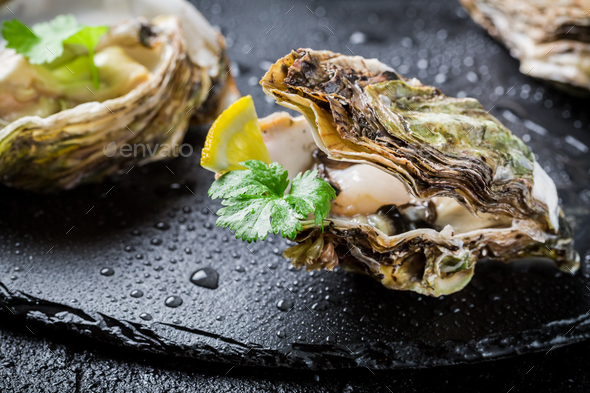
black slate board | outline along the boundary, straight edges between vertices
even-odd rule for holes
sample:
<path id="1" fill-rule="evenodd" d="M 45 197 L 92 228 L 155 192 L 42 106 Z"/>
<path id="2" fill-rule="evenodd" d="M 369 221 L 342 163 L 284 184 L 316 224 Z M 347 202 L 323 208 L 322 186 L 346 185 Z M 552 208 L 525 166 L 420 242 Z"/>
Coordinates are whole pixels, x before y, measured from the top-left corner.
<path id="1" fill-rule="evenodd" d="M 544 263 L 518 262 L 506 265 L 490 261 L 479 264 L 472 284 L 459 293 L 438 299 L 384 289 L 369 279 L 340 271 L 308 273 L 294 270 L 279 256 L 287 243 L 278 237 L 252 246 L 233 239 L 230 233 L 214 227 L 214 212 L 220 206 L 205 195 L 214 176 L 198 166 L 205 129 L 195 129 L 186 137 L 197 153 L 193 156 L 133 169 L 129 173 L 102 184 L 87 186 L 55 196 L 43 196 L 2 188 L 0 199 L 4 208 L 0 214 L 1 280 L 0 302 L 7 318 L 14 314 L 33 325 L 77 333 L 120 346 L 156 353 L 239 364 L 319 369 L 367 366 L 373 368 L 423 367 L 491 359 L 572 343 L 590 336 L 587 313 L 590 308 L 590 277 L 587 270 L 590 206 L 589 147 L 587 100 L 574 99 L 517 72 L 518 63 L 471 21 L 456 3 L 424 2 L 319 3 L 297 2 L 279 3 L 198 3 L 210 22 L 220 25 L 229 42 L 239 87 L 244 94 L 253 94 L 260 116 L 281 109 L 264 98 L 257 83 L 269 63 L 296 47 L 324 48 L 378 58 L 396 67 L 401 73 L 441 87 L 446 94 L 474 96 L 527 142 L 538 155 L 538 160 L 556 182 L 565 211 L 575 226 L 577 247 L 584 262 L 577 276 L 562 273 Z M 219 288 L 212 290 L 193 285 L 188 278 L 202 267 L 211 267 L 219 273 Z M 168 296 L 180 296 L 184 303 L 175 309 L 164 305 Z M 280 300 L 295 305 L 291 311 L 280 311 L 276 306 Z M 103 268 L 112 268 L 114 275 L 100 275 Z M 140 299 L 130 296 L 135 289 L 144 292 Z M 146 321 L 139 316 L 148 312 L 153 319 Z"/>
<path id="2" fill-rule="evenodd" d="M 279 393 L 376 393 L 455 392 L 459 391 L 494 392 L 576 393 L 589 391 L 590 375 L 586 370 L 590 360 L 590 341 L 542 352 L 489 362 L 428 368 L 378 371 L 365 368 L 315 371 L 278 368 L 249 367 L 185 359 L 179 359 L 133 351 L 122 351 L 116 347 L 105 345 L 91 338 L 85 339 L 56 333 L 40 337 L 38 331 L 31 332 L 21 324 L 2 321 L 0 325 L 0 388 L 1 392 L 36 393 L 86 392 L 99 393 L 189 392 L 194 393 L 227 392 L 254 393 L 266 392 Z"/>

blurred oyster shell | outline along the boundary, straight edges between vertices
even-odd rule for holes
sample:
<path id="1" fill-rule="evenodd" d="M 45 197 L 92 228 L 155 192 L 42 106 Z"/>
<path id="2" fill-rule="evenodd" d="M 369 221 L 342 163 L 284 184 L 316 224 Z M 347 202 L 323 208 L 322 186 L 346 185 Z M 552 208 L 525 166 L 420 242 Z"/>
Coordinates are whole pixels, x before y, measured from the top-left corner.
<path id="1" fill-rule="evenodd" d="M 27 113 L 23 104 L 25 117 L 11 118 L 5 107 L 0 120 L 0 181 L 9 186 L 42 192 L 73 188 L 81 183 L 99 181 L 109 174 L 126 171 L 133 166 L 176 156 L 192 117 L 197 124 L 210 121 L 239 95 L 230 73 L 223 38 L 192 5 L 183 0 L 160 1 L 62 1 L 58 2 L 21 0 L 8 3 L 10 10 L 24 23 L 34 23 L 51 19 L 58 14 L 74 14 L 79 23 L 111 25 L 110 33 L 102 37 L 96 52 L 97 57 L 106 59 L 103 71 L 97 61 L 100 76 L 111 79 L 107 88 L 95 90 L 80 85 L 68 90 L 67 100 L 58 99 L 64 110 L 47 110 L 46 106 L 40 105 L 37 113 Z M 2 49 L 0 53 L 0 68 L 5 70 L 17 63 L 15 71 L 19 76 L 30 75 L 35 82 L 33 100 L 44 97 L 44 88 L 52 83 L 38 66 L 32 66 L 12 50 Z M 10 76 L 0 85 L 0 95 L 18 103 L 19 80 Z M 136 151 L 126 154 L 117 148 L 127 143 Z M 110 89 L 122 88 L 122 95 L 113 94 Z M 129 73 L 128 79 L 120 80 L 119 75 Z M 133 19 L 126 19 L 131 15 L 144 15 Z"/>
<path id="2" fill-rule="evenodd" d="M 475 21 L 484 27 L 492 35 L 504 43 L 510 50 L 511 54 L 521 62 L 520 71 L 531 76 L 548 80 L 574 93 L 590 90 L 590 13 L 590 0 L 523 0 L 519 1 L 509 0 L 460 0 Z"/>
<path id="3" fill-rule="evenodd" d="M 578 268 L 580 258 L 573 247 L 571 230 L 560 209 L 555 184 L 537 163 L 528 147 L 472 98 L 459 99 L 447 97 L 434 87 L 423 85 L 416 79 L 408 80 L 377 60 L 300 48 L 276 62 L 260 81 L 264 91 L 279 103 L 303 114 L 309 125 L 302 133 L 302 119 L 285 119 L 285 114 L 262 119 L 260 123 L 271 157 L 280 163 L 288 158 L 289 151 L 308 146 L 310 137 L 320 150 L 314 153 L 316 170 L 339 192 L 323 231 L 310 220 L 306 222 L 295 240 L 299 243 L 284 252 L 294 265 L 310 269 L 333 268 L 340 263 L 345 269 L 371 275 L 388 288 L 414 291 L 434 296 L 456 292 L 465 286 L 472 277 L 476 260 L 487 257 L 508 261 L 514 258 L 541 257 L 552 258 L 561 269 L 572 272 Z"/>

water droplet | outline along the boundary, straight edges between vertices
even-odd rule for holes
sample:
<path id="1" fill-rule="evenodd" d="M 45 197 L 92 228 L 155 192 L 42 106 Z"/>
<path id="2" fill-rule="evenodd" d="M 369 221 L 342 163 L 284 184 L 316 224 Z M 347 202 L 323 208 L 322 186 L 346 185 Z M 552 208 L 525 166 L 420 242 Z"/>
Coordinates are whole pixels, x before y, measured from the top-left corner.
<path id="1" fill-rule="evenodd" d="M 155 227 L 156 228 L 160 230 L 167 230 L 171 227 L 169 225 L 163 222 L 160 222 L 156 224 Z"/>
<path id="2" fill-rule="evenodd" d="M 151 239 L 150 243 L 153 245 L 161 245 L 163 241 L 161 240 L 163 239 L 158 238 L 154 238 L 152 239 Z"/>
<path id="3" fill-rule="evenodd" d="M 174 296 L 169 296 L 169 297 L 165 299 L 165 305 L 169 307 L 174 308 L 178 307 L 183 304 L 183 301 L 181 297 L 173 295 Z"/>
<path id="4" fill-rule="evenodd" d="M 238 272 L 242 273 L 245 272 L 245 268 L 243 266 L 239 265 L 237 266 L 236 266 L 235 270 Z"/>
<path id="5" fill-rule="evenodd" d="M 153 319 L 151 315 L 149 313 L 145 313 L 145 312 L 139 315 L 140 318 L 146 321 L 149 321 Z"/>
<path id="6" fill-rule="evenodd" d="M 217 271 L 210 267 L 206 267 L 201 269 L 200 269 L 193 273 L 190 280 L 193 284 L 206 288 L 212 289 L 216 289 L 218 286 L 218 282 L 219 276 Z"/>
<path id="7" fill-rule="evenodd" d="M 144 295 L 143 291 L 139 290 L 133 290 L 130 295 L 131 297 L 138 298 L 142 297 Z"/>
<path id="8" fill-rule="evenodd" d="M 285 338 L 286 336 L 284 332 L 279 330 L 279 331 L 276 332 L 276 335 L 280 338 Z"/>
<path id="9" fill-rule="evenodd" d="M 177 195 L 195 195 L 191 190 L 195 190 L 195 186 L 194 182 L 185 180 L 181 180 L 180 182 L 167 185 L 168 184 L 162 184 L 155 187 L 154 190 L 155 194 L 161 197 L 167 197 Z"/>
<path id="10" fill-rule="evenodd" d="M 350 42 L 354 45 L 358 44 L 362 44 L 366 42 L 367 38 L 365 34 L 359 31 L 354 31 L 349 38 Z"/>
<path id="11" fill-rule="evenodd" d="M 283 311 L 287 311 L 291 310 L 294 305 L 293 301 L 286 299 L 282 299 L 277 302 L 276 306 L 279 310 Z"/>
<path id="12" fill-rule="evenodd" d="M 112 268 L 106 267 L 108 268 L 103 268 L 100 272 L 101 275 L 106 276 L 110 276 L 114 275 L 115 272 L 114 271 Z"/>

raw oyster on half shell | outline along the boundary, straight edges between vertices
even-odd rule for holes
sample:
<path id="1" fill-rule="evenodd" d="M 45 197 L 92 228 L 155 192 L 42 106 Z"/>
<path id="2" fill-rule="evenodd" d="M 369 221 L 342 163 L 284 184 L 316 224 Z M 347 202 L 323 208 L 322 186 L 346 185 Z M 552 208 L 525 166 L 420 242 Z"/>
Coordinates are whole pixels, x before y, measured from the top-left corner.
<path id="1" fill-rule="evenodd" d="M 460 0 L 474 20 L 485 28 L 490 34 L 504 43 L 514 57 L 520 60 L 520 72 L 549 81 L 572 92 L 586 94 L 590 87 L 590 12 L 590 0 L 523 0 L 519 1 L 509 0 Z"/>
<path id="2" fill-rule="evenodd" d="M 88 2 L 66 1 L 59 2 L 22 0 L 10 5 L 17 17 L 27 23 L 50 19 L 55 13 L 64 12 L 74 14 L 80 22 L 110 24 L 109 32 L 102 36 L 94 55 L 100 83 L 98 88 L 93 87 L 89 74 L 79 71 L 78 62 L 87 61 L 88 55 L 61 60 L 48 66 L 30 64 L 24 56 L 6 48 L 0 50 L 0 182 L 13 187 L 43 192 L 72 188 L 82 183 L 99 181 L 107 175 L 126 171 L 133 166 L 176 156 L 191 119 L 198 123 L 209 122 L 234 99 L 238 93 L 230 73 L 223 38 L 192 5 L 183 0 L 173 0 L 165 2 L 141 1 L 92 1 Z M 131 152 L 119 149 L 122 145 L 131 146 Z M 127 19 L 130 14 L 150 16 Z"/>
<path id="3" fill-rule="evenodd" d="M 574 272 L 579 266 L 579 256 L 573 248 L 572 233 L 559 206 L 555 184 L 539 165 L 528 147 L 472 98 L 459 99 L 446 96 L 438 89 L 404 77 L 377 60 L 301 48 L 277 61 L 260 81 L 264 91 L 282 105 L 300 112 L 304 117 L 293 118 L 282 112 L 259 121 L 271 159 L 283 164 L 292 174 L 312 166 L 336 189 L 337 195 L 323 229 L 311 220 L 305 221 L 294 246 L 284 252 L 294 265 L 308 269 L 333 268 L 337 265 L 372 276 L 391 289 L 409 290 L 434 296 L 457 292 L 471 280 L 476 261 L 486 257 L 507 261 L 515 258 L 536 257 L 551 258 L 563 270 Z M 288 158 L 290 152 L 297 152 L 299 165 Z"/>

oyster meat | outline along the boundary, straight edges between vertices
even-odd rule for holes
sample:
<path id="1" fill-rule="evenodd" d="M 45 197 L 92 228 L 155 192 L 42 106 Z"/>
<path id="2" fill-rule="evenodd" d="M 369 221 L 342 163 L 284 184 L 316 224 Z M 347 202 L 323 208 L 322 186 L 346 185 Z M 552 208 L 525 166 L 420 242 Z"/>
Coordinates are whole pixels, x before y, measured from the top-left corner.
<path id="1" fill-rule="evenodd" d="M 470 281 L 476 261 L 486 257 L 507 261 L 515 258 L 534 257 L 550 258 L 563 270 L 573 272 L 579 267 L 579 257 L 573 247 L 571 230 L 560 208 L 554 183 L 539 165 L 528 147 L 472 98 L 459 99 L 445 96 L 438 89 L 404 77 L 377 60 L 301 48 L 277 61 L 260 81 L 265 92 L 280 104 L 300 112 L 304 117 L 293 118 L 282 112 L 259 121 L 271 157 L 294 173 L 313 166 L 338 191 L 323 229 L 310 220 L 305 222 L 296 239 L 297 244 L 284 252 L 294 265 L 309 269 L 332 268 L 339 264 L 345 269 L 370 275 L 387 287 L 437 296 L 458 291 Z M 289 160 L 290 152 L 298 152 L 299 164 Z"/>
<path id="2" fill-rule="evenodd" d="M 520 71 L 529 75 L 548 80 L 572 92 L 583 92 L 587 94 L 586 90 L 590 90 L 590 13 L 590 0 L 525 0 L 521 1 L 501 0 L 460 0 L 475 21 L 484 27 L 492 35 L 504 43 L 510 50 L 512 55 L 521 61 Z"/>
<path id="3" fill-rule="evenodd" d="M 81 183 L 99 181 L 107 175 L 127 170 L 132 166 L 176 156 L 192 117 L 197 124 L 210 121 L 238 95 L 230 73 L 223 38 L 192 5 L 183 0 L 175 0 L 157 4 L 152 1 L 94 1 L 88 2 L 66 1 L 58 2 L 25 0 L 9 4 L 12 11 L 25 23 L 37 22 L 41 18 L 46 20 L 61 12 L 75 15 L 80 22 L 110 24 L 109 32 L 102 37 L 96 49 L 94 58 L 98 71 L 100 86 L 96 89 L 88 72 L 79 72 L 78 62 L 88 61 L 88 55 L 62 59 L 47 65 L 30 64 L 26 58 L 11 49 L 0 49 L 0 181 L 8 186 L 43 192 L 72 188 Z M 127 152 L 118 148 L 123 145 L 128 146 Z M 144 16 L 128 18 L 131 14 Z"/>

